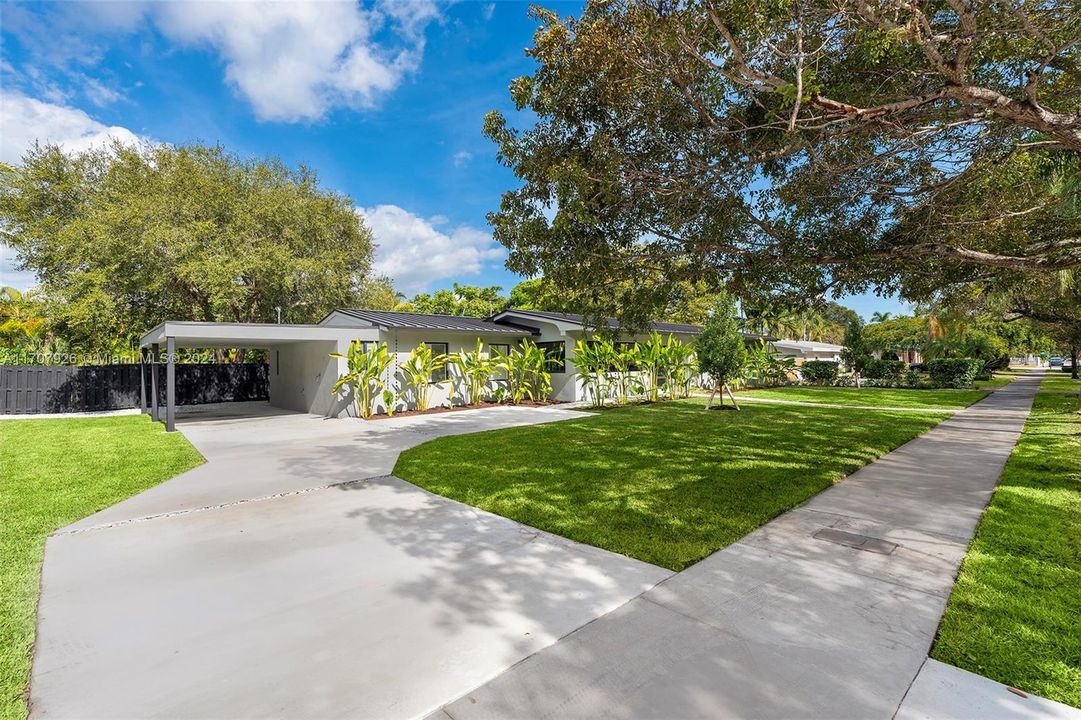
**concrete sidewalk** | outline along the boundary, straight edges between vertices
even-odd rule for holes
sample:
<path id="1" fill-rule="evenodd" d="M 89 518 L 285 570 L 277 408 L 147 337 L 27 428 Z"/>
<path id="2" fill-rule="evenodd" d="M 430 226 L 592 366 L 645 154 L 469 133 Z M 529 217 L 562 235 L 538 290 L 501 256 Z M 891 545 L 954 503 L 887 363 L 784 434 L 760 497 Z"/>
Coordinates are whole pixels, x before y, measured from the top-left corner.
<path id="1" fill-rule="evenodd" d="M 1042 374 L 1020 378 L 783 516 L 529 658 L 432 715 L 441 718 L 630 718 L 767 717 L 892 718 L 923 665 L 967 545 L 1025 422 Z"/>

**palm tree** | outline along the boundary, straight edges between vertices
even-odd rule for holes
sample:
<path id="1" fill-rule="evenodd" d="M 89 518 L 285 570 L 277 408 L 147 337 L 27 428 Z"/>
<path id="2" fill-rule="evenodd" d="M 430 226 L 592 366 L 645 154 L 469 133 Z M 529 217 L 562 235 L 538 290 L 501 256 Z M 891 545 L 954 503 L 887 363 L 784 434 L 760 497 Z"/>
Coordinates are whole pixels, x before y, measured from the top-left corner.
<path id="1" fill-rule="evenodd" d="M 877 312 L 877 311 L 872 314 L 871 321 L 873 323 L 879 323 L 888 321 L 891 318 L 892 314 L 891 312 Z"/>

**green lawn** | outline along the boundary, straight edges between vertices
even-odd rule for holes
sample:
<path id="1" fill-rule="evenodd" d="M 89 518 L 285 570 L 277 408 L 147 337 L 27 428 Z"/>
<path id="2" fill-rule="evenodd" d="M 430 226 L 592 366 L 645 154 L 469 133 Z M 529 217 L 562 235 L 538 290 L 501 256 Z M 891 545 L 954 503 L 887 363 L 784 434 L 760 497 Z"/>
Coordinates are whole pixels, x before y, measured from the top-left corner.
<path id="1" fill-rule="evenodd" d="M 46 537 L 56 530 L 202 463 L 202 458 L 180 433 L 166 434 L 162 426 L 151 422 L 146 415 L 56 420 L 0 420 L 0 555 L 4 559 L 0 571 L 0 719 L 21 720 L 26 714 L 24 693 L 29 677 L 41 564 Z"/>
<path id="2" fill-rule="evenodd" d="M 965 559 L 931 654 L 934 658 L 1048 698 L 1081 708 L 1081 413 L 1081 383 L 1059 374 L 1049 374 L 1043 382 L 1020 440 L 1012 454 Z"/>
<path id="3" fill-rule="evenodd" d="M 909 412 L 869 411 L 746 403 L 742 411 L 703 411 L 704 399 L 696 399 L 608 410 L 582 419 L 437 439 L 402 453 L 394 472 L 400 477 L 443 495 L 563 536 L 675 570 L 682 569 L 734 541 L 784 511 L 790 509 L 861 466 L 935 425 L 943 416 Z"/>
<path id="4" fill-rule="evenodd" d="M 767 389 L 749 389 L 737 392 L 737 399 L 742 396 L 853 406 L 869 406 L 909 408 L 963 408 L 985 397 L 991 389 L 1008 381 L 987 382 L 988 389 L 969 389 L 965 390 L 949 389 L 848 388 L 836 387 L 790 386 Z"/>

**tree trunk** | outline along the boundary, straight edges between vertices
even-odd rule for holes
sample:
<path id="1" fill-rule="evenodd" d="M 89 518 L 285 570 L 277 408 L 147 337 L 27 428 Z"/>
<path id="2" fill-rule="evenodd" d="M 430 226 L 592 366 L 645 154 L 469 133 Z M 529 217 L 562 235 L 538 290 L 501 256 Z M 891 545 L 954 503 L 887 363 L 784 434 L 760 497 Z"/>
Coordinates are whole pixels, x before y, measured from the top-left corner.
<path id="1" fill-rule="evenodd" d="M 1079 371 L 1078 364 L 1079 354 L 1081 354 L 1081 348 L 1074 346 L 1071 349 L 1071 378 L 1075 380 L 1079 379 Z"/>

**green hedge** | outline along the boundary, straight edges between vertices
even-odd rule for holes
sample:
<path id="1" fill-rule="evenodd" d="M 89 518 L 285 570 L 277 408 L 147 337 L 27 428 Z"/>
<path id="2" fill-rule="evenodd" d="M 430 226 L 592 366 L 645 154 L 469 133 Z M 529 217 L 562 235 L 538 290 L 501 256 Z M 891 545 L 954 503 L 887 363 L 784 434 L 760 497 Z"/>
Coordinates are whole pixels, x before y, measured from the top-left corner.
<path id="1" fill-rule="evenodd" d="M 969 358 L 939 358 L 926 363 L 932 383 L 937 387 L 958 388 L 965 388 L 970 387 L 977 376 L 984 368 L 984 360 Z"/>
<path id="2" fill-rule="evenodd" d="M 869 379 L 892 380 L 897 380 L 901 378 L 905 368 L 905 364 L 903 361 L 891 359 L 869 359 L 864 364 L 861 373 L 862 377 Z"/>
<path id="3" fill-rule="evenodd" d="M 833 382 L 838 377 L 838 363 L 828 361 L 812 360 L 802 364 L 799 368 L 803 380 L 815 384 L 828 384 Z"/>

